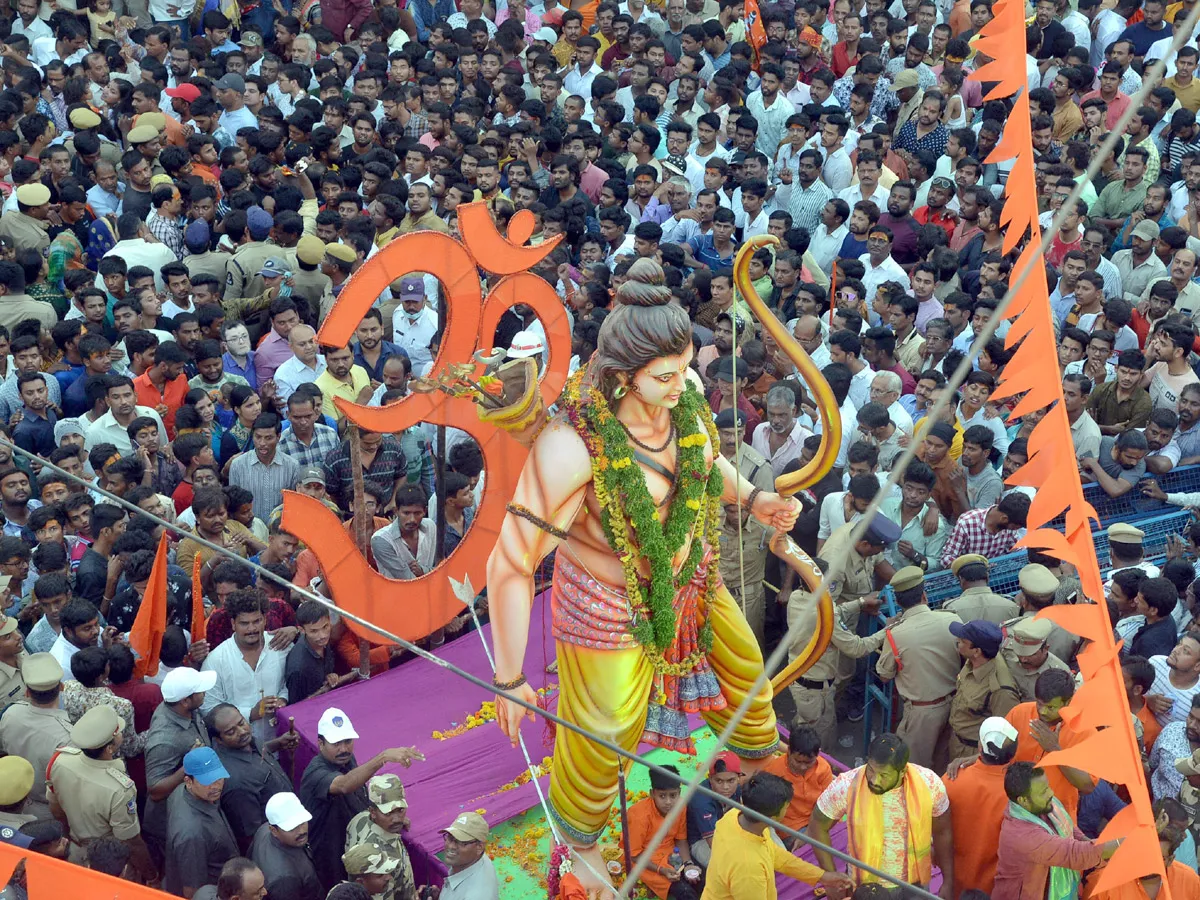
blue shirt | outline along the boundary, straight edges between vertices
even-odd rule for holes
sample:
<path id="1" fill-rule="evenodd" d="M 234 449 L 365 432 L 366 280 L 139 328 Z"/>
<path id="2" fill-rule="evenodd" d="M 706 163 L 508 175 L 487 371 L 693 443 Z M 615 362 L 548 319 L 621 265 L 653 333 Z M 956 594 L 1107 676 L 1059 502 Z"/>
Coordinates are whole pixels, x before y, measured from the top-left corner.
<path id="1" fill-rule="evenodd" d="M 255 351 L 249 350 L 245 368 L 241 367 L 228 351 L 222 357 L 224 371 L 229 374 L 237 375 L 244 378 L 252 389 L 258 391 L 258 380 L 255 368 Z"/>
<path id="2" fill-rule="evenodd" d="M 1080 794 L 1078 809 L 1078 826 L 1083 833 L 1094 840 L 1098 837 L 1105 823 L 1115 817 L 1126 805 L 1116 794 L 1108 782 L 1100 780 L 1093 791 L 1087 794 Z"/>
<path id="3" fill-rule="evenodd" d="M 54 426 L 57 420 L 53 411 L 47 410 L 45 418 L 36 415 L 26 407 L 21 420 L 13 430 L 13 442 L 20 448 L 43 457 L 48 457 L 58 447 L 54 437 Z"/>
<path id="4" fill-rule="evenodd" d="M 706 795 L 695 794 L 689 802 L 687 808 L 687 838 L 689 845 L 712 835 L 719 819 L 730 807 Z M 700 786 L 711 790 L 710 779 L 706 779 Z M 740 787 L 732 798 L 740 802 Z"/>
<path id="5" fill-rule="evenodd" d="M 710 233 L 690 239 L 688 243 L 696 260 L 704 264 L 714 272 L 731 272 L 736 254 L 737 241 L 731 241 L 735 252 L 727 258 L 722 258 L 714 247 L 713 237 Z"/>
<path id="6" fill-rule="evenodd" d="M 372 381 L 382 382 L 382 373 L 383 367 L 387 360 L 393 356 L 402 356 L 409 359 L 408 352 L 390 341 L 383 340 L 380 344 L 380 352 L 376 365 L 372 366 L 367 362 L 362 352 L 361 345 L 356 340 L 353 344 L 354 363 L 366 371 Z"/>
<path id="7" fill-rule="evenodd" d="M 55 372 L 54 376 L 58 381 L 61 392 L 64 396 L 68 388 L 79 378 L 84 374 L 84 367 L 81 363 L 80 365 L 71 365 L 68 369 Z"/>
<path id="8" fill-rule="evenodd" d="M 849 258 L 856 259 L 863 255 L 867 251 L 866 247 L 867 243 L 865 239 L 860 240 L 853 235 L 848 233 L 845 238 L 838 254 L 839 258 Z"/>

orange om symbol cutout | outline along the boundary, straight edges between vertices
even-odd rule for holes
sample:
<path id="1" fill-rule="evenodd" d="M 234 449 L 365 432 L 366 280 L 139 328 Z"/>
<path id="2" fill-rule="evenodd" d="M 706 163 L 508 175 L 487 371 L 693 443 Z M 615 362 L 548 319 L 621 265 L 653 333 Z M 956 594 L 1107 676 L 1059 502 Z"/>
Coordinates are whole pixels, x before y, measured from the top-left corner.
<path id="1" fill-rule="evenodd" d="M 340 607 L 408 641 L 423 638 L 463 612 L 463 603 L 454 595 L 449 576 L 461 582 L 466 577 L 477 590 L 485 583 L 487 561 L 529 451 L 502 429 L 479 420 L 474 403 L 439 392 L 415 393 L 388 407 L 368 407 L 338 398 L 335 405 L 352 422 L 373 433 L 397 433 L 420 422 L 456 427 L 470 434 L 481 446 L 486 481 L 476 516 L 460 545 L 433 570 L 414 580 L 392 580 L 371 569 L 340 521 L 320 501 L 285 490 L 282 527 L 311 547 Z M 475 202 L 457 208 L 463 243 L 448 235 L 429 231 L 408 233 L 391 241 L 350 278 L 318 334 L 321 345 L 347 346 L 366 311 L 394 280 L 413 273 L 432 273 L 442 284 L 447 323 L 430 376 L 435 377 L 451 364 L 471 361 L 476 349 L 491 350 L 493 334 L 503 314 L 518 302 L 532 308 L 542 323 L 549 343 L 549 363 L 539 385 L 545 405 L 555 402 L 566 380 L 571 341 L 566 309 L 550 284 L 528 271 L 555 247 L 560 237 L 536 246 L 523 246 L 532 232 L 533 215 L 523 210 L 511 217 L 508 239 L 497 232 L 485 202 Z M 484 299 L 480 284 L 479 269 L 503 277 Z M 353 632 L 376 643 L 388 641 L 381 634 L 346 620 Z"/>

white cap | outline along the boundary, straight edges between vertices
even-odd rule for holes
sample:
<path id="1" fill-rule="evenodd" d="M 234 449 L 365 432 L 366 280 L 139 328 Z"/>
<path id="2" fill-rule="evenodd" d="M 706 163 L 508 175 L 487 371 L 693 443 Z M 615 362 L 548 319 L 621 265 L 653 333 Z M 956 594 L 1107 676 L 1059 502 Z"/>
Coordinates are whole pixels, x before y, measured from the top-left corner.
<path id="1" fill-rule="evenodd" d="M 335 743 L 350 739 L 358 739 L 359 735 L 353 728 L 349 718 L 343 711 L 337 708 L 329 708 L 322 715 L 318 723 L 317 734 L 328 742 Z"/>
<path id="2" fill-rule="evenodd" d="M 265 808 L 266 821 L 271 825 L 279 828 L 283 831 L 290 831 L 311 820 L 312 816 L 303 805 L 295 793 L 288 792 L 281 792 L 273 795 L 267 802 Z"/>
<path id="3" fill-rule="evenodd" d="M 507 353 L 508 359 L 517 359 L 531 357 L 541 353 L 545 350 L 545 344 L 542 335 L 538 332 L 525 330 L 517 333 L 513 338 Z"/>
<path id="4" fill-rule="evenodd" d="M 168 703 L 176 703 L 196 693 L 210 691 L 215 685 L 218 674 L 214 671 L 200 671 L 187 666 L 180 666 L 171 670 L 165 677 L 160 686 L 163 700 Z"/>
<path id="5" fill-rule="evenodd" d="M 991 752 L 1001 750 L 1008 740 L 1018 741 L 1018 733 L 1015 727 L 1004 718 L 997 716 L 993 716 L 984 720 L 979 729 L 979 744 L 981 749 Z"/>

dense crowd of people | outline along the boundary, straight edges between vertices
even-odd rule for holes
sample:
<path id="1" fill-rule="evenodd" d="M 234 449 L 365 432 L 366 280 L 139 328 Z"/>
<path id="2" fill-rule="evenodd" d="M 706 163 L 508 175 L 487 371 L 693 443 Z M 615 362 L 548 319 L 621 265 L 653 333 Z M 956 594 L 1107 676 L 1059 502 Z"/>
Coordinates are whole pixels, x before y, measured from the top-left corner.
<path id="1" fill-rule="evenodd" d="M 1029 458 L 1029 433 L 1042 416 L 994 394 L 1013 353 L 1000 326 L 940 415 L 931 410 L 1010 285 L 1001 198 L 1012 162 L 991 161 L 1013 107 L 967 76 L 989 61 L 977 42 L 993 0 L 769 2 L 748 16 L 742 0 L 571 0 L 406 0 L 208 0 L 188 8 L 152 0 L 18 0 L 0 26 L 0 513 L 0 839 L 188 897 L 416 900 L 420 888 L 403 839 L 410 824 L 402 778 L 381 768 L 421 762 L 415 748 L 392 748 L 360 763 L 349 715 L 330 704 L 318 725 L 318 754 L 294 780 L 283 773 L 299 739 L 276 728 L 278 710 L 359 678 L 361 648 L 334 611 L 244 567 L 241 557 L 338 604 L 311 549 L 280 527 L 283 490 L 321 501 L 351 529 L 356 511 L 372 522 L 367 559 L 390 579 L 430 573 L 468 534 L 486 475 L 477 443 L 449 428 L 441 461 L 433 425 L 351 437 L 336 398 L 377 406 L 401 403 L 438 356 L 446 287 L 420 271 L 394 281 L 365 314 L 346 347 L 320 344 L 317 333 L 351 276 L 393 239 L 419 230 L 458 234 L 458 204 L 484 201 L 501 234 L 519 209 L 533 214 L 532 244 L 562 238 L 535 270 L 562 300 L 571 332 L 571 371 L 587 364 L 618 287 L 637 258 L 655 259 L 693 324 L 696 369 L 715 417 L 723 453 L 764 490 L 818 452 L 823 422 L 793 363 L 750 312 L 731 279 L 738 247 L 758 234 L 778 237 L 749 262 L 754 288 L 821 370 L 841 410 L 836 469 L 807 492 L 793 537 L 820 563 L 844 558 L 833 645 L 793 687 L 789 752 L 758 765 L 724 754 L 710 772 L 711 789 L 820 838 L 848 817 L 853 855 L 906 882 L 928 886 L 935 862 L 948 899 L 1098 896 L 1095 873 L 1115 847 L 1093 840 L 1129 798 L 1094 774 L 1038 760 L 1087 736 L 1062 724 L 1082 640 L 1034 614 L 1080 594 L 1069 564 L 1030 550 L 1015 599 L 991 591 L 988 567 L 1022 536 L 1033 491 L 1004 481 Z M 1155 478 L 1200 461 L 1200 140 L 1196 32 L 1171 49 L 1192 0 L 1039 0 L 1029 5 L 1026 63 L 1041 219 L 1047 229 L 1078 185 L 1045 255 L 1066 409 L 1081 477 L 1112 498 L 1135 492 L 1181 508 L 1200 505 L 1198 494 L 1165 492 Z M 1150 561 L 1134 523 L 1109 527 L 1108 602 L 1150 776 L 1172 895 L 1200 899 L 1193 834 L 1200 786 L 1200 667 L 1195 526 Z M 645 846 L 679 789 L 660 772 L 631 814 L 633 853 L 654 855 L 643 882 L 657 896 L 695 894 L 698 868 L 710 899 L 775 896 L 771 868 L 868 900 L 884 888 L 854 868 L 850 880 L 782 858 L 759 824 L 702 795 L 691 802 L 672 843 Z M 816 628 L 816 601 L 768 551 L 766 529 L 731 505 L 722 528 L 720 571 L 766 651 L 794 624 L 793 657 Z M 821 752 L 837 747 L 839 723 L 861 719 L 866 658 L 904 704 L 896 734 L 876 739 L 863 766 L 836 777 Z M 470 812 L 444 827 L 445 899 L 498 897 L 485 820 Z M 128 637 L 146 592 L 163 526 L 135 509 L 169 521 L 168 623 L 156 676 L 137 677 Z M 545 329 L 527 305 L 513 306 L 489 339 L 509 357 L 549 361 Z M 1090 181 L 1084 174 L 1157 59 L 1167 65 Z M 959 580 L 961 596 L 930 610 L 923 578 L 944 569 Z M 192 640 L 192 572 L 197 558 L 207 617 L 205 639 Z M 423 640 L 433 650 L 477 627 L 468 611 Z M 901 611 L 885 630 L 867 633 L 887 585 Z M 405 658 L 396 647 L 371 646 L 368 666 L 378 675 Z M 858 540 L 850 530 L 883 490 L 882 505 Z M 20 869 L 0 896 L 25 897 Z"/>

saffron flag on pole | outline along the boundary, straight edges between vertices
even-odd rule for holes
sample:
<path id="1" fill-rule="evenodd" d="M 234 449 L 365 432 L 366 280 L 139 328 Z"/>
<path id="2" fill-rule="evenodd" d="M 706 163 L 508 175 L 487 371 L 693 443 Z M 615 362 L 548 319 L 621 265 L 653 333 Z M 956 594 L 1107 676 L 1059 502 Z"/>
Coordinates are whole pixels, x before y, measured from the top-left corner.
<path id="1" fill-rule="evenodd" d="M 201 553 L 195 553 L 192 577 L 192 596 L 191 639 L 193 643 L 206 639 L 206 621 L 203 598 L 203 591 L 201 573 L 203 563 Z"/>
<path id="2" fill-rule="evenodd" d="M 755 69 L 758 67 L 760 51 L 767 41 L 767 37 L 760 10 L 758 0 L 745 0 L 744 9 L 746 32 L 747 39 L 754 52 Z"/>
<path id="3" fill-rule="evenodd" d="M 167 625 L 167 539 L 165 531 L 160 540 L 151 574 L 134 623 L 129 633 L 129 644 L 136 657 L 134 677 L 152 676 L 158 673 L 161 644 Z"/>

